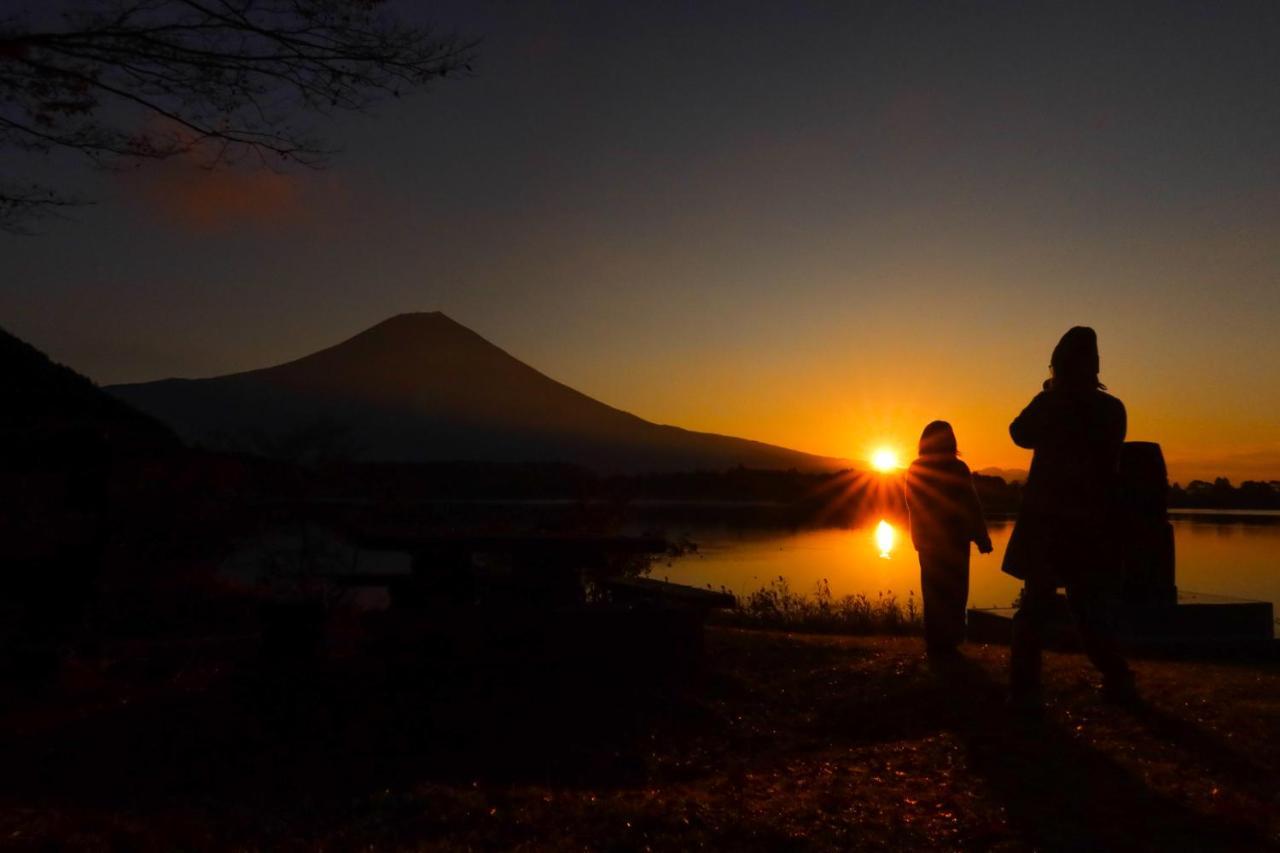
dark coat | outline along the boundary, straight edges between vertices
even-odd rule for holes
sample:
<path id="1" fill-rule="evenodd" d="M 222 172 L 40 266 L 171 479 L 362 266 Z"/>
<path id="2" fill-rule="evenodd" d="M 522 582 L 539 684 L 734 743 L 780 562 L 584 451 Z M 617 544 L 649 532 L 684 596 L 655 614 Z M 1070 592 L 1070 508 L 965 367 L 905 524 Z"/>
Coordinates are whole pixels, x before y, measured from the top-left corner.
<path id="1" fill-rule="evenodd" d="M 912 542 L 918 552 L 959 552 L 967 554 L 969 541 L 985 541 L 987 533 L 980 503 L 973 485 L 971 473 L 966 464 L 953 455 L 920 456 L 910 464 L 905 477 L 905 492 Z"/>
<path id="2" fill-rule="evenodd" d="M 1044 568 L 1059 575 L 1077 565 L 1111 566 L 1115 525 L 1119 514 L 1118 464 L 1126 432 L 1126 411 L 1121 401 L 1098 389 L 1080 390 L 1046 390 L 1037 395 L 1010 426 L 1011 437 L 1018 446 L 1034 450 L 1030 471 L 1023 493 L 1022 507 L 1004 558 L 1003 571 L 1020 579 Z"/>

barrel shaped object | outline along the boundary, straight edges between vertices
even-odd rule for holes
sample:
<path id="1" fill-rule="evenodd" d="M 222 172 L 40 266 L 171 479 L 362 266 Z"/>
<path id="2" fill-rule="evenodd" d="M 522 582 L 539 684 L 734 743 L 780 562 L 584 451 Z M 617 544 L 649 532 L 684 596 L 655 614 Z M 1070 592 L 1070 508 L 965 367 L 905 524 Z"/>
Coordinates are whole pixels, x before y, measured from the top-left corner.
<path id="1" fill-rule="evenodd" d="M 1162 605 L 1176 603 L 1175 566 L 1175 553 L 1172 527 L 1168 520 L 1167 503 L 1169 488 L 1167 470 L 1160 446 L 1152 442 L 1126 442 L 1123 447 L 1119 467 L 1121 494 L 1121 545 L 1124 568 L 1124 601 L 1132 605 Z"/>
<path id="2" fill-rule="evenodd" d="M 1122 449 L 1119 466 L 1119 477 L 1124 510 L 1131 516 L 1144 517 L 1153 520 L 1166 518 L 1169 488 L 1166 464 L 1159 444 L 1152 442 L 1125 442 Z"/>
<path id="3" fill-rule="evenodd" d="M 1174 535 L 1172 525 L 1167 521 L 1134 525 L 1125 530 L 1122 547 L 1124 572 L 1123 599 L 1127 605 L 1171 605 L 1176 603 Z"/>

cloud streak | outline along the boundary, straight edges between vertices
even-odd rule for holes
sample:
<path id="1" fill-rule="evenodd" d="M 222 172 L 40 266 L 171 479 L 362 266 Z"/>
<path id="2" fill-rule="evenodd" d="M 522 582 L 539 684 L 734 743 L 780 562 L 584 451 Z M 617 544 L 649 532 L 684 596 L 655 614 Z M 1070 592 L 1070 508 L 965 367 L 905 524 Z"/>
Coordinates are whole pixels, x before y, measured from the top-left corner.
<path id="1" fill-rule="evenodd" d="M 268 171 L 208 170 L 187 164 L 167 164 L 141 174 L 132 191 L 133 197 L 156 216 L 193 232 L 215 232 L 241 227 L 262 228 L 277 227 L 299 221 L 305 214 L 301 190 L 296 176 Z"/>

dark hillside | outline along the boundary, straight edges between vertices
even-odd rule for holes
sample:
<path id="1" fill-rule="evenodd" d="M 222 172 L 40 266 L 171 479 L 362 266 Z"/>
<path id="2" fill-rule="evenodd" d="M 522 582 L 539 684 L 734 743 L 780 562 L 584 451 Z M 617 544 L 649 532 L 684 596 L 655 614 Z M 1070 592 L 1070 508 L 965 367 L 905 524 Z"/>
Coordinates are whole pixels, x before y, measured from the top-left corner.
<path id="1" fill-rule="evenodd" d="M 91 442 L 113 452 L 139 452 L 179 447 L 175 434 L 165 426 L 102 390 L 91 381 L 68 367 L 54 362 L 32 346 L 0 328 L 0 385 L 4 390 L 4 404 L 0 409 L 0 447 L 6 455 L 26 454 L 36 445 L 48 446 L 61 440 Z"/>

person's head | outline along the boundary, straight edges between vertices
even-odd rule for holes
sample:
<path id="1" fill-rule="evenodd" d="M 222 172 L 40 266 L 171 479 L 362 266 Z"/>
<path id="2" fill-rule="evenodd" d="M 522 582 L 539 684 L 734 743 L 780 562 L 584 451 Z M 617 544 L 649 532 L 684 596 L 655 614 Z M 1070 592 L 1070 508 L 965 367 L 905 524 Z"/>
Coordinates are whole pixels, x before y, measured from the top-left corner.
<path id="1" fill-rule="evenodd" d="M 956 437 L 952 428 L 948 421 L 936 420 L 929 423 L 924 429 L 920 438 L 918 451 L 920 456 L 956 456 L 958 452 Z"/>
<path id="2" fill-rule="evenodd" d="M 1092 328 L 1084 326 L 1074 326 L 1066 332 L 1053 350 L 1050 363 L 1054 387 L 1073 390 L 1089 390 L 1106 387 L 1098 380 L 1100 361 L 1096 333 Z"/>

